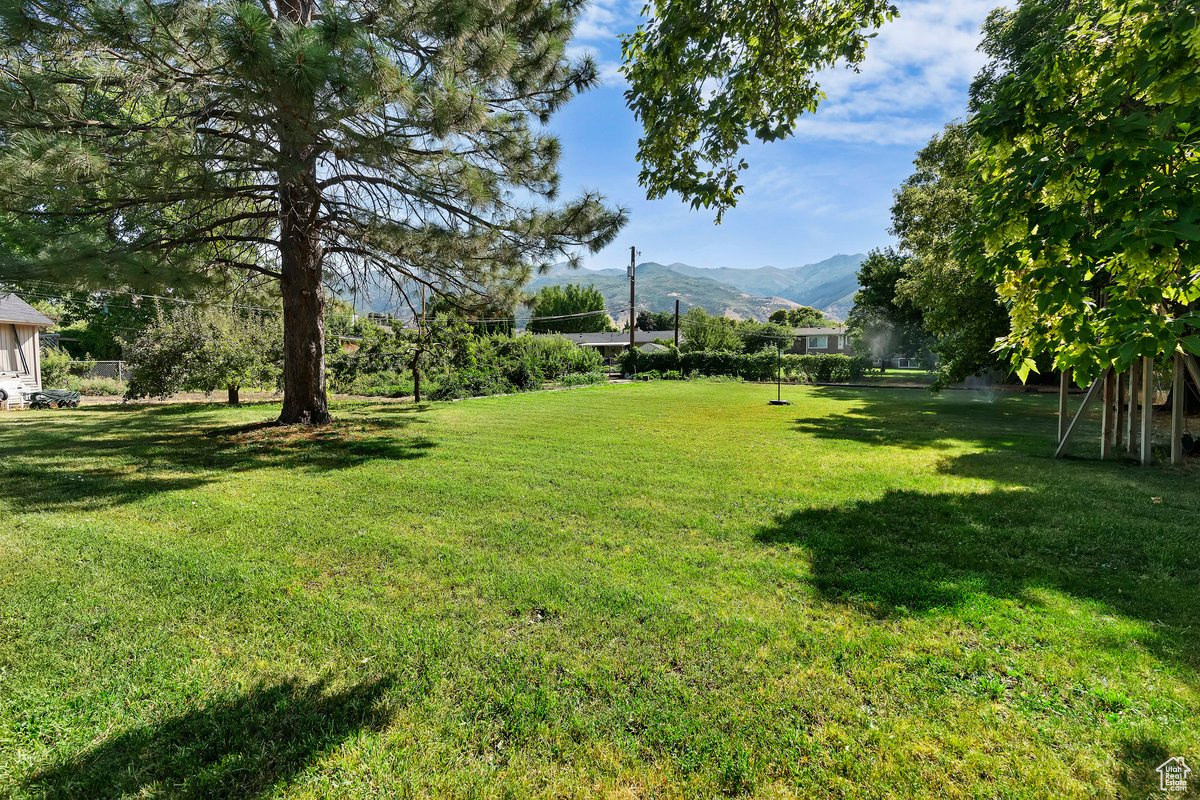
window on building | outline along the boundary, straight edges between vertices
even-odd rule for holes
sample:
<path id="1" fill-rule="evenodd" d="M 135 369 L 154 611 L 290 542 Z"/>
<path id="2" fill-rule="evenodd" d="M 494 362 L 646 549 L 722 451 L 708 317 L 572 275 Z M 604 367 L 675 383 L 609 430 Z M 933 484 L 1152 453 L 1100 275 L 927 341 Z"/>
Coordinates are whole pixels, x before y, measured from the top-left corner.
<path id="1" fill-rule="evenodd" d="M 823 336 L 809 336 L 807 343 L 808 348 L 813 349 L 828 349 L 828 336 L 821 335 Z"/>

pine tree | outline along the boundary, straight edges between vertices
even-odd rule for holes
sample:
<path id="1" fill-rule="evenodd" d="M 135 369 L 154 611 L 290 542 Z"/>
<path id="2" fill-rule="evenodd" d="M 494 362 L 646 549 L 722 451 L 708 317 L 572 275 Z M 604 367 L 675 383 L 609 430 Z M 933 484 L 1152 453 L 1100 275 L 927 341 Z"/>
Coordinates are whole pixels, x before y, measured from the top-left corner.
<path id="1" fill-rule="evenodd" d="M 323 356 L 324 284 L 368 278 L 470 298 L 512 294 L 530 273 L 582 248 L 599 249 L 611 240 L 625 218 L 591 192 L 557 206 L 559 143 L 541 127 L 564 102 L 597 80 L 593 62 L 568 60 L 565 47 L 582 4 L 576 0 L 405 0 L 215 2 L 205 0 L 0 0 L 0 218 L 10 213 L 21 226 L 0 253 L 0 278 L 184 291 L 235 270 L 277 281 L 284 308 L 285 397 L 281 423 L 328 421 Z"/>

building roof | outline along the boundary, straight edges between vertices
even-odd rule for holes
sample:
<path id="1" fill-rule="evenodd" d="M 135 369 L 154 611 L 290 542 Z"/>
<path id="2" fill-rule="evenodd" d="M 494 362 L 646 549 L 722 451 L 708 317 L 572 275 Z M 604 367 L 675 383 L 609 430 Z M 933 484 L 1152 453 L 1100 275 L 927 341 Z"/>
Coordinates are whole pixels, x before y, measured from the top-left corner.
<path id="1" fill-rule="evenodd" d="M 800 336 L 838 335 L 846 335 L 848 330 L 847 327 L 828 328 L 812 327 L 799 328 L 795 329 L 795 335 Z"/>
<path id="2" fill-rule="evenodd" d="M 629 331 L 619 332 L 578 333 L 534 334 L 541 336 L 560 336 L 569 340 L 580 346 L 620 346 L 629 344 Z M 635 343 L 640 345 L 650 343 L 659 340 L 673 341 L 675 334 L 673 330 L 659 331 L 645 331 L 637 330 L 635 334 Z"/>
<path id="3" fill-rule="evenodd" d="M 53 320 L 38 311 L 13 293 L 6 294 L 0 293 L 0 323 L 20 324 L 47 327 L 54 324 Z"/>

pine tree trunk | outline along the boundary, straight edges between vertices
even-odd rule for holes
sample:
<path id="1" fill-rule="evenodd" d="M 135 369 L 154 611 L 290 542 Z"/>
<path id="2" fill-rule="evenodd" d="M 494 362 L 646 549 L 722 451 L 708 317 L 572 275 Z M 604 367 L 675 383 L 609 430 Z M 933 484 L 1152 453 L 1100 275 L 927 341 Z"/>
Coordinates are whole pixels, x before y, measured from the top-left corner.
<path id="1" fill-rule="evenodd" d="M 228 405 L 237 405 L 240 403 L 239 388 L 237 385 L 230 385 L 227 390 L 228 392 Z"/>
<path id="2" fill-rule="evenodd" d="M 283 348 L 284 352 L 284 401 L 279 423 L 319 425 L 331 422 L 327 401 L 324 352 L 324 328 L 323 249 L 321 235 L 322 196 L 317 184 L 317 147 L 313 131 L 315 101 L 313 95 L 289 86 L 280 91 L 277 130 L 279 142 L 280 281 L 284 312 Z M 310 23 L 314 5 L 308 0 L 286 0 L 280 3 L 280 14 L 301 25 Z"/>
<path id="3" fill-rule="evenodd" d="M 284 310 L 284 400 L 279 422 L 285 424 L 325 424 L 331 421 L 326 393 L 324 350 L 324 299 L 322 283 L 321 245 L 314 235 L 305 235 L 303 222 L 307 215 L 303 209 L 294 207 L 291 215 L 286 212 L 283 225 L 282 270 L 281 288 Z M 290 192 L 285 187 L 284 196 Z"/>
<path id="4" fill-rule="evenodd" d="M 280 194 L 281 226 L 281 288 L 284 310 L 284 400 L 279 422 L 283 424 L 325 424 L 331 421 L 327 402 L 324 353 L 324 335 L 323 250 L 319 236 L 320 196 L 315 187 L 315 164 L 282 186 Z M 304 153 L 297 153 L 297 161 L 305 162 Z"/>

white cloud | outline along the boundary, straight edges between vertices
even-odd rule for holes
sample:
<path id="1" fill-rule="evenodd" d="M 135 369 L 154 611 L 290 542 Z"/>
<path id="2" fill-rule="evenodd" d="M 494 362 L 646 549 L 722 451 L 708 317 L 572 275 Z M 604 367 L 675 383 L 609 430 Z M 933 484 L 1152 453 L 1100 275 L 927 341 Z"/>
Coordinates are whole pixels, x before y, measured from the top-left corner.
<path id="1" fill-rule="evenodd" d="M 577 40 L 591 41 L 600 40 L 614 41 L 619 34 L 630 32 L 635 28 L 641 17 L 640 13 L 643 3 L 638 0 L 591 0 L 580 17 L 574 34 Z"/>
<path id="2" fill-rule="evenodd" d="M 964 116 L 967 86 L 986 60 L 977 50 L 982 23 L 996 4 L 996 0 L 909 0 L 900 4 L 900 17 L 882 29 L 868 47 L 867 57 L 858 73 L 843 68 L 827 71 L 819 79 L 828 97 L 816 114 L 801 119 L 798 134 L 830 140 L 884 144 L 921 144 L 947 121 Z"/>

